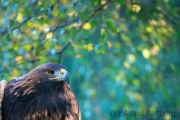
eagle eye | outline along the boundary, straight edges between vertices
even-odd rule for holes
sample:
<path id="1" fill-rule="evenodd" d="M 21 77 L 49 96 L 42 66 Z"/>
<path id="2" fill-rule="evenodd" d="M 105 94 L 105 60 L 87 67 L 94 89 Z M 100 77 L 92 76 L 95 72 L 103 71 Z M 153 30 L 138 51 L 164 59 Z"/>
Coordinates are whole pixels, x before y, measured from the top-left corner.
<path id="1" fill-rule="evenodd" d="M 54 70 L 48 70 L 47 73 L 49 75 L 53 75 L 54 74 Z"/>

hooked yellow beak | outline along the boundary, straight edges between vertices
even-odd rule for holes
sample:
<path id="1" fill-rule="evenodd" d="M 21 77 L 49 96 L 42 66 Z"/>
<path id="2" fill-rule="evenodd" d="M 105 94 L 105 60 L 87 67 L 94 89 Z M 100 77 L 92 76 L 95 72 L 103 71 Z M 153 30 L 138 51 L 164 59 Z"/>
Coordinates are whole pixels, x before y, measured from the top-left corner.
<path id="1" fill-rule="evenodd" d="M 65 69 L 61 69 L 56 71 L 55 72 L 52 79 L 51 77 L 50 80 L 54 80 L 63 81 L 67 81 L 65 82 L 69 83 L 69 74 Z"/>

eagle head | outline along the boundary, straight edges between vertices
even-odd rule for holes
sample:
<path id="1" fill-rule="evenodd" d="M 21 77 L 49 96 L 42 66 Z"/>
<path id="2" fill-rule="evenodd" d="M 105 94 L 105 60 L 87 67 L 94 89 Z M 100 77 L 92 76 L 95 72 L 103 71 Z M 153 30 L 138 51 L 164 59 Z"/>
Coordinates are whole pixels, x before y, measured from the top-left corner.
<path id="1" fill-rule="evenodd" d="M 39 66 L 33 71 L 31 72 L 36 73 L 37 73 L 39 74 L 35 77 L 39 77 L 39 79 L 48 81 L 51 80 L 64 81 L 68 83 L 69 83 L 69 74 L 65 68 L 61 65 L 56 63 L 47 63 L 43 64 Z"/>

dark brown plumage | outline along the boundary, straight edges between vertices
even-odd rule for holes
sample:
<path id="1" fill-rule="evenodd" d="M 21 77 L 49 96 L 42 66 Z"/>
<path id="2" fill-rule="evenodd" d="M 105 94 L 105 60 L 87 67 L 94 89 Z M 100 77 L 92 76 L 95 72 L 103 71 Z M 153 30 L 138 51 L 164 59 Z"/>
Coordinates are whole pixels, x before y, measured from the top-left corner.
<path id="1" fill-rule="evenodd" d="M 4 91 L 4 94 L 2 102 L 2 120 L 80 120 L 81 118 L 79 106 L 74 94 L 73 93 L 69 85 L 68 86 L 69 78 L 68 73 L 62 65 L 54 63 L 47 63 L 42 65 L 41 65 L 29 73 L 19 78 L 11 80 L 6 87 Z"/>

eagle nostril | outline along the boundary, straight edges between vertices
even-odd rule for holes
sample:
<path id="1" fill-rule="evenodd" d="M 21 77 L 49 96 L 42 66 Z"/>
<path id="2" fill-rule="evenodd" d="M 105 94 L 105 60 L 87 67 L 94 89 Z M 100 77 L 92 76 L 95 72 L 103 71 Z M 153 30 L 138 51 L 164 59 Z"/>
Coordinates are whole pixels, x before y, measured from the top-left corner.
<path id="1" fill-rule="evenodd" d="M 61 69 L 60 72 L 62 75 L 66 72 L 65 71 L 64 69 Z"/>

